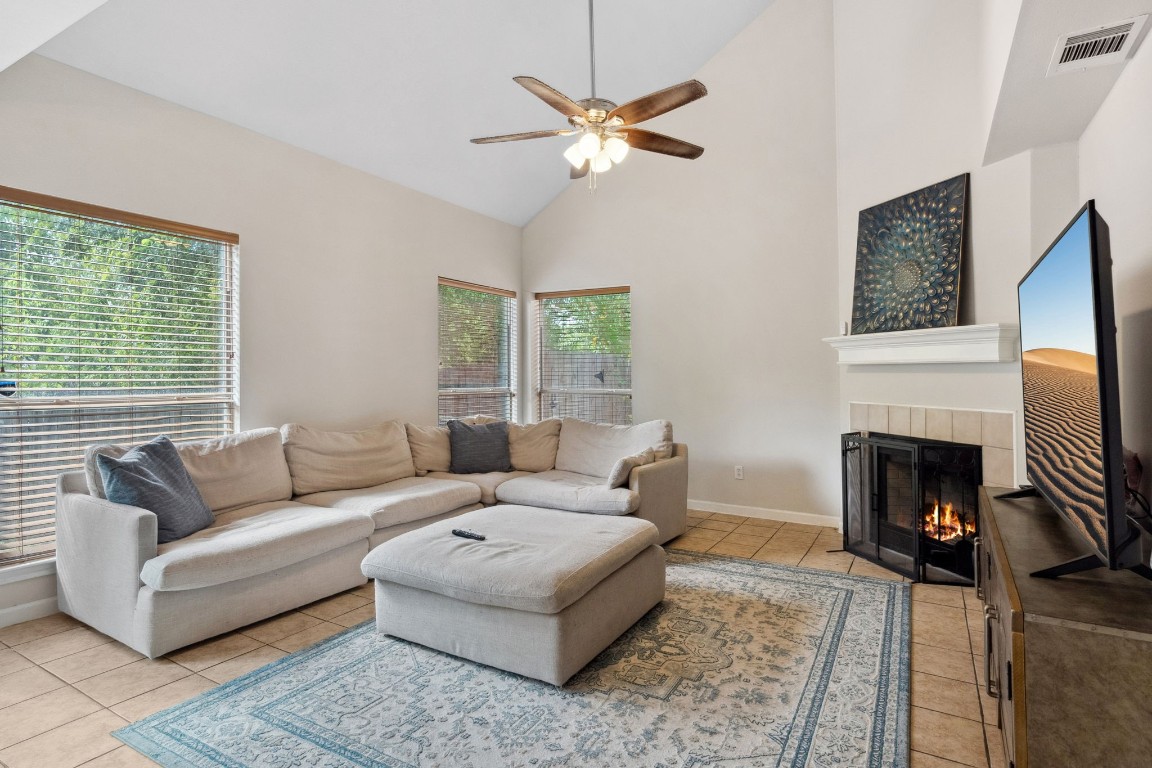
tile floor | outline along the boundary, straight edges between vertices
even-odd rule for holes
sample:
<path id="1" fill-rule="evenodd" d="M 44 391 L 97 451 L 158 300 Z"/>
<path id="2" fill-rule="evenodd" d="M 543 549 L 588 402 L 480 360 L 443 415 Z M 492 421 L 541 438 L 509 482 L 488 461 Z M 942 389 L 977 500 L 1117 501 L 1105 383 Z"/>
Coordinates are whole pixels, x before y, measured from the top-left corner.
<path id="1" fill-rule="evenodd" d="M 60 614 L 0 629 L 0 766 L 7 768 L 128 768 L 155 764 L 111 737 L 109 732 L 373 617 L 371 583 L 302 608 L 152 660 Z M 950 587 L 913 585 L 911 768 L 1003 767 L 994 702 L 981 694 L 976 682 L 982 674 L 982 619 L 973 590 Z M 827 552 L 839 548 L 842 539 L 835 529 L 691 511 L 688 532 L 669 545 L 675 548 L 883 578 L 901 577 L 843 552 Z"/>

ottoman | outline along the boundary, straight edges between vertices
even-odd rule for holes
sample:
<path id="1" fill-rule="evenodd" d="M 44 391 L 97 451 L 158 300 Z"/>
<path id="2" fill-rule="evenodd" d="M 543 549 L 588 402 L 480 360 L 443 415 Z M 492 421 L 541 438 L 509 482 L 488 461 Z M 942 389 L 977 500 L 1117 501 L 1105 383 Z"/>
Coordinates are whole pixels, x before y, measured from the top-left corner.
<path id="1" fill-rule="evenodd" d="M 652 523 L 632 517 L 606 516 L 503 504 L 434 523 L 385 542 L 369 553 L 361 565 L 364 575 L 375 580 L 377 631 L 474 661 L 560 686 L 665 597 L 665 552 L 657 545 L 658 531 Z M 455 528 L 469 529 L 488 537 L 482 542 L 452 535 Z"/>

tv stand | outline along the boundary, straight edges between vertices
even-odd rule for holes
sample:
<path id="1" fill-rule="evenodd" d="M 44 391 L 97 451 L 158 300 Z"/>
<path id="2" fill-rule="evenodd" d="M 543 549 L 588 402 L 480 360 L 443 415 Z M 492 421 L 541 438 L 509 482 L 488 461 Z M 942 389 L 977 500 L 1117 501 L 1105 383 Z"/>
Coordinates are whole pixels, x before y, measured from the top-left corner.
<path id="1" fill-rule="evenodd" d="M 1063 579 L 1032 578 L 1028 575 L 1056 561 L 1083 562 L 1083 541 L 1042 497 L 1002 499 L 993 496 L 1002 489 L 980 488 L 980 538 L 977 548 L 977 591 L 984 603 L 985 687 L 995 701 L 1007 759 L 1015 768 L 1047 768 L 1057 766 L 1107 766 L 1111 768 L 1147 768 L 1152 750 L 1152 729 L 1146 728 L 1148 691 L 1152 691 L 1152 590 L 1145 565 L 1134 573 L 1097 568 L 1066 573 Z"/>

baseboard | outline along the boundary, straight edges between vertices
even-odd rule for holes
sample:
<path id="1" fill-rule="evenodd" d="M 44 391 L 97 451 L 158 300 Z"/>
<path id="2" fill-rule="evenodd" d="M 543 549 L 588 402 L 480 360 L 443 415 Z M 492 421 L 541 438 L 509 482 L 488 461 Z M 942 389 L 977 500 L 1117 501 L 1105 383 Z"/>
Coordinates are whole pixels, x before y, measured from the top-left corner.
<path id="1" fill-rule="evenodd" d="M 688 508 L 701 511 L 736 515 L 754 518 L 797 523 L 816 526 L 835 527 L 839 530 L 841 522 L 839 518 L 816 514 L 747 506 L 688 499 Z"/>
<path id="2" fill-rule="evenodd" d="M 6 627 L 23 622 L 45 617 L 55 613 L 59 610 L 56 597 L 51 597 L 6 608 L 0 609 L 0 628 Z"/>

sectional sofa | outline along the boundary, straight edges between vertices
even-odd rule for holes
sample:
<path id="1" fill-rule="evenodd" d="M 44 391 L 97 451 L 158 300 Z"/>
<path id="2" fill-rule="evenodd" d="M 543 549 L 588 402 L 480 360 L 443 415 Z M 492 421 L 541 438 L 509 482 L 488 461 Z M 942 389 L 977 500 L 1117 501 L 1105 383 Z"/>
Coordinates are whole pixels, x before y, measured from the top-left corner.
<path id="1" fill-rule="evenodd" d="M 446 428 L 388 422 L 355 432 L 323 431 L 295 424 L 252 430 L 213 440 L 177 444 L 181 460 L 215 519 L 211 526 L 176 541 L 157 545 L 157 516 L 151 511 L 108 501 L 94 457 L 124 455 L 131 445 L 90 446 L 83 471 L 61 474 L 57 487 L 57 564 L 59 609 L 151 658 L 365 583 L 359 566 L 370 549 L 405 532 L 485 506 L 508 503 L 586 513 L 634 516 L 654 522 L 664 543 L 686 529 L 687 447 L 672 441 L 671 424 L 662 420 L 626 427 L 553 419 L 530 425 L 507 425 L 509 465 L 496 472 L 453 472 L 451 436 Z M 468 424 L 494 421 L 477 417 Z"/>

